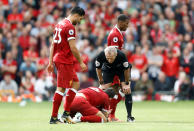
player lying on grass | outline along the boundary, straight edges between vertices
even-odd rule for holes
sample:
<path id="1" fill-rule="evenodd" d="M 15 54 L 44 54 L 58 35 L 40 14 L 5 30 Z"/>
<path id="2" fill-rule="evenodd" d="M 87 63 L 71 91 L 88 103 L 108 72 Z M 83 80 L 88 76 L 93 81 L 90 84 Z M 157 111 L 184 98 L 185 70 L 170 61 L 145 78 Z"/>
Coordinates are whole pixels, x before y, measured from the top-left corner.
<path id="1" fill-rule="evenodd" d="M 132 98 L 130 86 L 130 76 L 131 64 L 129 64 L 127 59 L 125 55 L 122 51 L 118 50 L 114 47 L 112 46 L 108 46 L 110 47 L 105 48 L 105 50 L 100 53 L 97 57 L 95 62 L 97 75 L 100 83 L 101 85 L 101 89 L 106 89 L 110 87 L 111 87 L 115 75 L 117 75 L 118 76 L 121 83 L 123 93 L 125 94 L 125 103 L 127 111 L 128 116 L 127 117 L 127 121 L 130 122 L 134 121 L 135 118 L 131 116 L 132 106 Z"/>
<path id="2" fill-rule="evenodd" d="M 109 89 L 104 91 L 102 89 L 95 87 L 88 87 L 88 88 L 80 90 L 76 95 L 70 108 L 70 114 L 72 117 L 75 116 L 73 119 L 74 122 L 108 122 L 108 116 L 110 112 L 109 107 L 109 98 L 112 98 L 114 93 L 113 94 L 113 90 Z"/>

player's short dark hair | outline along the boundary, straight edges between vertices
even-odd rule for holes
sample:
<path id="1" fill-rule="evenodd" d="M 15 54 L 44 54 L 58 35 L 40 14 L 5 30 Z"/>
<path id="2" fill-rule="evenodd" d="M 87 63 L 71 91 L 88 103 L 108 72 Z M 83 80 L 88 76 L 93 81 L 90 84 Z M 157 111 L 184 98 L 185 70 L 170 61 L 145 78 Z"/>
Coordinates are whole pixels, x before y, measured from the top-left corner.
<path id="1" fill-rule="evenodd" d="M 116 93 L 114 89 L 113 88 L 109 88 L 103 91 L 110 97 L 108 98 L 113 98 L 114 97 Z"/>
<path id="2" fill-rule="evenodd" d="M 73 7 L 71 11 L 71 14 L 77 14 L 81 16 L 84 16 L 85 14 L 85 13 L 84 9 L 78 6 L 74 7 Z"/>
<path id="3" fill-rule="evenodd" d="M 123 14 L 121 14 L 117 17 L 117 21 L 123 21 L 123 22 L 130 19 L 129 18 L 129 17 Z"/>

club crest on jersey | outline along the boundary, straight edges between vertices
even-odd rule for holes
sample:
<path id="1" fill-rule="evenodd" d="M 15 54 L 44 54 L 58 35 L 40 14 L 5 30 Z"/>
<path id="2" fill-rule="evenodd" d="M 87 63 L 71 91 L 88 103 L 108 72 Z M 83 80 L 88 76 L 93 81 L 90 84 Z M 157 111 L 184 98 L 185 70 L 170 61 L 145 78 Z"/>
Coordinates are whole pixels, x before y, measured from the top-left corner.
<path id="1" fill-rule="evenodd" d="M 70 29 L 72 30 L 69 30 L 69 35 L 73 35 L 74 34 L 74 30 Z"/>
<path id="2" fill-rule="evenodd" d="M 95 61 L 96 67 L 100 66 L 100 62 L 96 61 L 96 63 Z"/>
<path id="3" fill-rule="evenodd" d="M 129 63 L 128 62 L 124 62 L 123 65 L 126 69 L 129 65 Z"/>
<path id="4" fill-rule="evenodd" d="M 114 37 L 113 40 L 113 42 L 118 42 L 118 37 Z"/>

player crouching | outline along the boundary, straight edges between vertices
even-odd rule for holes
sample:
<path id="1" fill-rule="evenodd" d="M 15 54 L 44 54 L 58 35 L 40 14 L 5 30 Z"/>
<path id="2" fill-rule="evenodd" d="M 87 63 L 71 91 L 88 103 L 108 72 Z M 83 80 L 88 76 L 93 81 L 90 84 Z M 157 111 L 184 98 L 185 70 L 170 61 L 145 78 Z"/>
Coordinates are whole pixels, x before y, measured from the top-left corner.
<path id="1" fill-rule="evenodd" d="M 72 104 L 71 103 L 70 112 L 70 116 L 74 116 L 73 121 L 77 123 L 78 122 L 108 122 L 108 116 L 111 111 L 109 110 L 110 108 L 109 102 L 109 98 L 112 98 L 114 95 L 113 90 L 111 90 L 109 89 L 104 92 L 102 89 L 95 87 L 88 87 L 88 88 L 80 90 L 76 95 Z"/>

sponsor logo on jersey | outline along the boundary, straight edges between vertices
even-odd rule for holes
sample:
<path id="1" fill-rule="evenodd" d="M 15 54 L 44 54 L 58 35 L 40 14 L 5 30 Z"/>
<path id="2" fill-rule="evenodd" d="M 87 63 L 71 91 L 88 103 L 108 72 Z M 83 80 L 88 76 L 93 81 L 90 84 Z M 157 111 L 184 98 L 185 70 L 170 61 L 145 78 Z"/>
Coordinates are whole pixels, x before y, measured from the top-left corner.
<path id="1" fill-rule="evenodd" d="M 113 42 L 116 42 L 114 43 L 118 42 L 118 37 L 114 37 L 113 40 Z"/>
<path id="2" fill-rule="evenodd" d="M 73 35 L 74 34 L 74 30 L 70 29 L 72 30 L 69 30 L 69 35 Z"/>

